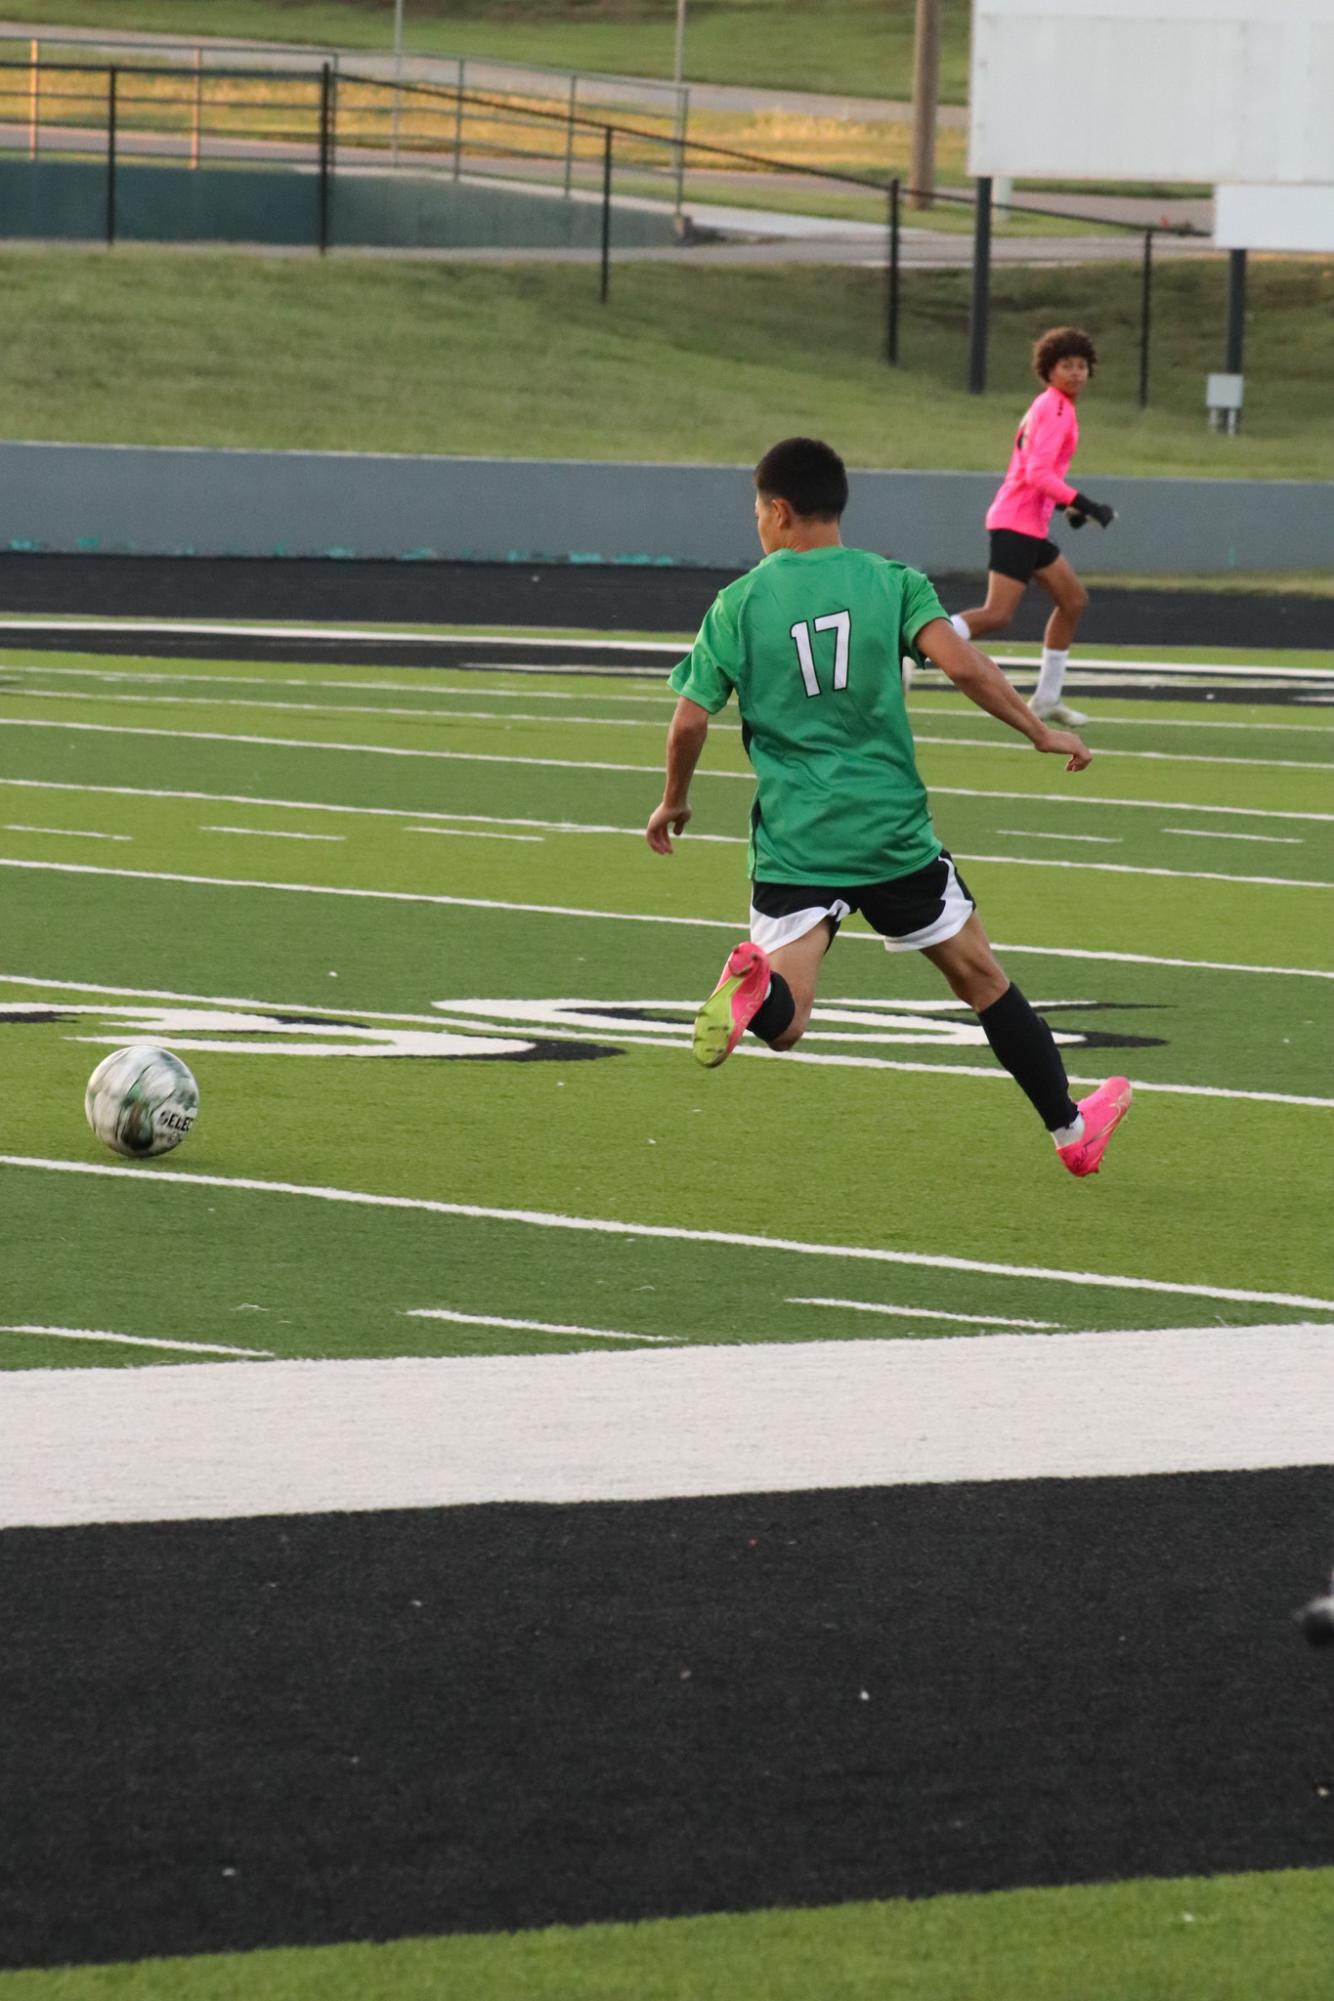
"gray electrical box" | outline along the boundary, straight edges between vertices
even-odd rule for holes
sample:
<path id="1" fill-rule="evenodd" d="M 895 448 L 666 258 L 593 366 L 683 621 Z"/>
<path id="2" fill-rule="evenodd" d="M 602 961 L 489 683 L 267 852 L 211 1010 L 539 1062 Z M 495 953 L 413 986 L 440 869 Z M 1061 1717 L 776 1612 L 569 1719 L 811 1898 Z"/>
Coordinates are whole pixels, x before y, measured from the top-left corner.
<path id="1" fill-rule="evenodd" d="M 1234 435 L 1240 429 L 1243 403 L 1244 375 L 1229 373 L 1210 373 L 1207 378 L 1206 399 L 1211 429 Z"/>

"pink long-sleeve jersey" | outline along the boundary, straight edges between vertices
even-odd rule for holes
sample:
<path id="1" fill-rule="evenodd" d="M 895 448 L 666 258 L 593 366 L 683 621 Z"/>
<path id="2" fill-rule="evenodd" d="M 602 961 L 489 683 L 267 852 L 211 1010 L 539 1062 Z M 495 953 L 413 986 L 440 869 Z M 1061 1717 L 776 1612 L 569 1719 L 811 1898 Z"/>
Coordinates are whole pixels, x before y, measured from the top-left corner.
<path id="1" fill-rule="evenodd" d="M 1069 505 L 1078 491 L 1063 478 L 1077 448 L 1079 434 L 1074 402 L 1053 386 L 1048 386 L 1030 405 L 1018 429 L 1006 476 L 987 514 L 986 529 L 1006 529 L 1044 539 L 1055 507 Z"/>

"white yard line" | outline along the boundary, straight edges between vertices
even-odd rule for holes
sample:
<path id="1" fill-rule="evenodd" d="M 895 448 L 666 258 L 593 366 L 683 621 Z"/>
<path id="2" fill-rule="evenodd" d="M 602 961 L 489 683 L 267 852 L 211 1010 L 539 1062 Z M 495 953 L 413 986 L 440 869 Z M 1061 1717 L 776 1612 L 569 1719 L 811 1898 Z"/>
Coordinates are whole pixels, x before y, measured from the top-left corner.
<path id="1" fill-rule="evenodd" d="M 580 649 L 634 653 L 663 659 L 680 657 L 684 649 L 680 642 L 558 638 L 466 632 L 444 633 L 407 627 L 347 627 L 336 624 L 304 625 L 277 622 L 265 624 L 206 621 L 52 617 L 34 614 L 24 618 L 0 618 L 0 630 L 21 633 L 33 626 L 58 626 L 60 630 L 227 637 L 421 644 L 453 648 L 524 647 L 535 651 Z M 512 671 L 502 662 L 496 662 L 495 672 Z M 1092 656 L 1082 664 L 1096 664 Z"/>
<path id="2" fill-rule="evenodd" d="M 396 807 L 358 805 L 257 795 L 220 793 L 188 788 L 114 786 L 0 775 L 0 786 L 42 791 L 231 804 L 305 812 L 482 823 L 507 826 L 530 826 L 577 834 L 611 834 L 643 839 L 643 826 L 624 827 L 610 824 L 458 813 Z M 1334 824 L 1334 813 L 1159 800 L 1145 800 L 1078 793 L 1041 793 L 932 785 L 931 796 L 1013 801 L 1037 808 L 1056 806 L 1083 810 L 1092 806 Z M 692 828 L 687 839 L 744 846 L 744 837 L 701 834 Z M 752 779 L 750 772 L 701 772 L 700 776 Z M 1069 836 L 1095 841 L 1104 837 Z"/>
<path id="3" fill-rule="evenodd" d="M 144 1337 L 109 1331 L 38 1324 L 0 1324 L 0 1334 L 11 1334 L 52 1339 L 143 1347 L 149 1349 L 232 1356 L 251 1359 L 268 1358 L 272 1352 L 203 1341 Z"/>
<path id="4" fill-rule="evenodd" d="M 499 753 L 470 752 L 410 746 L 398 746 L 217 731 L 167 729 L 145 725 L 123 725 L 0 716 L 0 728 L 21 728 L 103 735 L 206 742 L 424 760 L 507 765 L 572 770 L 593 770 L 651 775 L 661 780 L 661 763 L 638 765 L 607 761 L 574 760 Z M 712 772 L 714 776 L 753 782 L 753 773 L 747 772 Z"/>
<path id="5" fill-rule="evenodd" d="M 492 1328 L 538 1332 L 558 1336 L 589 1338 L 620 1342 L 661 1344 L 678 1342 L 682 1337 L 632 1332 L 519 1318 L 472 1314 L 441 1308 L 405 1309 L 405 1317 Z"/>
<path id="6" fill-rule="evenodd" d="M 207 824 L 200 827 L 199 831 L 236 836 L 252 836 L 261 838 L 319 842 L 344 842 L 347 836 L 339 834 L 327 834 L 302 831 L 255 828 L 230 825 Z"/>
<path id="7" fill-rule="evenodd" d="M 267 699 L 247 697 L 140 694 L 8 686 L 0 684 L 0 698 L 19 696 L 27 700 L 140 705 L 195 706 L 313 714 L 334 720 L 343 715 L 451 723 L 474 720 L 509 724 L 518 721 L 574 727 L 597 726 L 665 730 L 667 717 L 605 717 L 563 714 L 557 718 L 541 714 L 466 710 L 453 712 L 382 704 L 360 705 Z M 740 725 L 714 720 L 714 730 L 739 735 Z"/>
<path id="8" fill-rule="evenodd" d="M 1191 960 L 1180 957 L 1066 947 L 1057 947 L 1008 943 L 995 945 L 996 951 L 1008 954 L 1021 954 L 1079 961 L 1150 965 L 1222 972 L 1259 973 L 1276 976 L 1310 977 L 1327 980 L 1334 979 L 1334 970 L 1272 966 L 1258 966 L 1253 963 Z M 850 934 L 857 938 L 864 934 Z"/>
<path id="9" fill-rule="evenodd" d="M 0 1153 L 0 1166 L 105 1179 L 137 1178 L 145 1186 L 280 1195 L 334 1204 L 445 1216 L 600 1236 L 706 1244 L 839 1260 L 1034 1279 L 1082 1287 L 1317 1310 L 1334 1314 L 1334 1299 L 1271 1291 L 1149 1279 L 1133 1275 L 1107 1274 L 865 1246 L 825 1243 L 747 1233 L 574 1216 L 560 1212 L 507 1208 L 242 1177 L 197 1174 L 159 1167 L 145 1172 L 143 1165 L 116 1165 Z"/>
<path id="10" fill-rule="evenodd" d="M 451 686 L 422 675 L 413 682 L 398 683 L 378 676 L 373 680 L 316 678 L 306 674 L 241 675 L 204 672 L 86 668 L 29 661 L 20 670 L 34 679 L 58 676 L 113 685 L 127 683 L 184 686 L 248 687 L 406 694 L 452 701 L 478 698 L 475 670 L 467 676 L 468 685 Z M 566 704 L 593 701 L 604 704 L 652 705 L 665 715 L 673 696 L 668 688 L 646 691 L 513 689 L 498 687 L 489 678 L 485 685 L 486 699 L 506 701 L 537 700 Z M 1327 730 L 1330 726 L 1308 721 L 1253 722 L 1219 719 L 1216 714 L 1198 718 L 1122 717 L 1097 716 L 1098 724 L 1132 723 L 1136 726 L 1297 732 L 1303 729 Z M 1324 679 L 1334 684 L 1334 676 L 1323 670 L 1273 669 L 1286 680 Z M 956 717 L 963 712 L 956 705 L 912 704 L 912 713 Z M 664 649 L 673 662 L 687 650 L 677 643 Z M 1208 679 L 1209 668 L 1181 670 L 1195 678 Z M 1005 667 L 1024 667 L 1024 662 L 1012 659 L 1000 663 Z M 447 716 L 448 710 L 403 712 Z M 449 666 L 443 664 L 430 673 L 446 675 Z M 1129 663 L 1124 670 L 1133 677 L 1140 669 Z M 489 672 L 502 675 L 506 667 L 498 663 Z M 515 667 L 515 672 L 531 674 L 531 667 Z M 577 675 L 577 667 L 565 670 Z"/>
<path id="11" fill-rule="evenodd" d="M 5 823 L 5 831 L 14 831 L 22 833 L 69 838 L 98 840 L 128 843 L 133 839 L 128 835 L 35 825 L 24 823 Z"/>
<path id="12" fill-rule="evenodd" d="M 628 641 L 612 638 L 537 637 L 528 634 L 460 631 L 449 633 L 398 625 L 372 627 L 274 622 L 263 624 L 241 622 L 68 617 L 33 614 L 0 619 L 0 632 L 13 631 L 20 636 L 33 627 L 50 627 L 73 633 L 81 631 L 227 637 L 422 644 L 476 650 L 521 646 L 535 653 L 567 651 L 574 646 L 586 651 L 635 653 L 665 663 L 680 658 L 689 648 L 689 640 Z M 1334 681 L 1331 670 L 1319 667 L 1126 659 L 1080 652 L 1075 671 L 1092 669 L 1144 675 L 1162 675 L 1193 679 L 1223 678 Z M 1005 653 L 1001 665 L 1035 670 L 1040 663 L 1037 655 Z M 579 672 L 578 668 L 548 662 L 539 670 L 514 668 L 497 660 L 491 671 Z"/>
<path id="13" fill-rule="evenodd" d="M 326 716 L 348 715 L 454 723 L 465 721 L 555 723 L 563 727 L 614 727 L 665 730 L 669 704 L 656 697 L 639 697 L 662 709 L 662 715 L 600 716 L 562 712 L 558 717 L 521 711 L 449 710 L 377 703 L 365 705 L 228 695 L 155 694 L 47 688 L 25 685 L 0 688 L 0 693 L 38 701 L 51 700 L 106 704 L 217 707 Z M 1211 716 L 1194 719 L 1147 717 L 1129 718 L 1099 715 L 1093 719 L 1098 728 L 1130 727 L 1244 731 L 1249 737 L 1261 731 L 1295 735 L 1332 733 L 1334 726 L 1308 720 L 1285 723 L 1218 720 Z M 911 714 L 973 719 L 958 707 L 927 708 L 915 705 Z M 524 699 L 526 691 L 486 689 L 486 699 Z M 477 699 L 477 689 L 432 690 L 441 697 Z M 710 723 L 714 732 L 738 734 L 740 726 L 715 716 Z M 939 744 L 956 739 L 920 735 L 917 740 Z M 1123 755 L 1144 755 L 1149 753 L 1119 752 Z"/>
<path id="14" fill-rule="evenodd" d="M 1121 845 L 1122 837 L 1097 836 L 1070 832 L 1047 832 L 1035 830 L 998 827 L 994 830 L 998 835 L 1017 838 L 1075 842 L 1091 844 Z"/>
<path id="15" fill-rule="evenodd" d="M 1220 719 L 1215 712 L 1202 708 L 1199 717 L 1171 718 L 1154 715 L 1134 717 L 1115 716 L 1099 711 L 1091 717 L 1088 729 L 1135 727 L 1155 729 L 1220 730 L 1243 732 L 1250 735 L 1260 732 L 1275 732 L 1293 734 L 1328 734 L 1334 731 L 1334 724 L 1323 725 L 1313 720 L 1298 720 L 1293 722 L 1251 721 Z M 968 717 L 968 711 L 956 705 L 931 707 L 916 703 L 909 703 L 909 716 L 922 715 Z M 1300 718 L 1309 712 L 1297 711 Z"/>
<path id="16" fill-rule="evenodd" d="M 1304 845 L 1301 837 L 1286 837 L 1234 832 L 1211 829 L 1193 829 L 1165 827 L 1161 831 L 1169 835 L 1214 840 L 1226 840 L 1267 844 Z"/>
<path id="17" fill-rule="evenodd" d="M 441 677 L 450 671 L 446 664 L 419 674 L 414 682 L 399 683 L 383 678 L 377 671 L 375 679 L 357 680 L 279 674 L 257 675 L 157 671 L 144 669 L 101 669 L 47 664 L 43 661 L 31 660 L 8 670 L 35 677 L 60 676 L 102 683 L 148 683 L 156 685 L 192 685 L 390 693 L 437 697 L 442 700 L 477 699 L 480 691 L 476 672 L 467 673 L 464 685 L 447 685 Z M 601 686 L 588 690 L 543 690 L 527 686 L 514 690 L 497 687 L 489 680 L 482 685 L 487 699 L 514 700 L 543 700 L 555 703 L 587 701 L 642 705 L 650 702 L 663 711 L 664 722 L 675 699 L 668 688 L 659 692 L 615 691 Z M 499 664 L 489 671 L 498 674 L 506 670 Z"/>
<path id="18" fill-rule="evenodd" d="M 1061 1331 L 1061 1323 L 1030 1319 L 956 1313 L 875 1302 L 830 1297 L 792 1296 L 785 1303 L 855 1311 L 874 1315 L 962 1323 L 990 1327 L 1002 1327 L 1011 1329 Z"/>
<path id="19" fill-rule="evenodd" d="M 518 834 L 461 827 L 437 825 L 427 826 L 409 826 L 406 831 L 417 834 L 536 844 L 543 844 L 542 835 Z"/>
<path id="20" fill-rule="evenodd" d="M 531 766 L 572 770 L 594 770 L 661 775 L 661 764 L 639 765 L 603 760 L 578 760 L 298 738 L 275 737 L 251 733 L 169 729 L 143 725 L 124 725 L 10 716 L 0 718 L 0 727 L 73 731 L 86 733 L 163 738 L 174 741 L 203 741 L 408 758 Z M 1279 770 L 1334 771 L 1334 763 L 1104 748 L 1097 753 L 1102 758 L 1134 759 L 1173 764 L 1252 767 Z M 1012 743 L 1000 735 L 993 739 L 943 738 L 921 735 L 916 742 L 951 748 L 968 748 L 1007 753 L 1031 748 L 1017 739 Z M 698 775 L 753 781 L 752 771 L 703 771 Z"/>
<path id="21" fill-rule="evenodd" d="M 405 892 L 381 892 L 337 888 L 317 889 L 310 893 L 389 899 L 395 901 L 474 908 L 512 913 L 581 918 L 600 921 L 659 924 L 688 928 L 708 928 L 737 934 L 744 926 L 736 919 L 712 919 L 704 917 L 657 916 L 535 903 Z M 1010 943 L 995 945 L 998 952 L 1069 960 L 1181 967 L 1185 969 L 1334 980 L 1334 970 L 1194 960 L 1171 956 Z M 180 875 L 163 878 L 150 874 L 147 879 L 166 879 L 212 887 L 244 887 L 304 891 L 308 886 Z M 85 874 L 108 873 L 134 878 L 143 872 L 102 870 L 89 865 L 26 862 L 0 858 L 0 867 Z M 851 942 L 879 946 L 883 941 L 870 931 L 846 933 Z"/>
<path id="22" fill-rule="evenodd" d="M 539 1356 L 207 1364 L 179 1369 L 22 1371 L 6 1376 L 0 1407 L 0 1527 L 451 1507 L 503 1502 L 566 1503 L 986 1481 L 1099 1478 L 1327 1465 L 1334 1378 L 1334 1327 L 1298 1325 L 674 1348 Z"/>
<path id="23" fill-rule="evenodd" d="M 1252 886 L 1300 888 L 1310 890 L 1326 890 L 1334 888 L 1334 882 L 1300 878 L 1280 878 L 1263 875 L 1242 875 L 1212 871 L 1190 871 L 1142 865 L 1120 864 L 1082 859 L 986 854 L 952 848 L 951 852 L 959 862 L 1045 868 L 1198 881 L 1210 881 Z"/>
<path id="24" fill-rule="evenodd" d="M 1206 804 L 1191 802 L 1123 798 L 1083 793 L 1078 791 L 1041 793 L 938 785 L 934 783 L 929 789 L 932 797 L 951 797 L 975 799 L 1002 799 L 1024 803 L 1034 808 L 1052 806 L 1082 810 L 1093 806 L 1194 814 L 1211 814 L 1262 820 L 1290 820 L 1318 823 L 1334 823 L 1334 812 L 1306 811 L 1288 809 L 1260 808 L 1235 804 Z"/>
<path id="25" fill-rule="evenodd" d="M 119 879 L 286 894 L 341 897 L 393 903 L 515 910 L 569 917 L 600 918 L 612 921 L 735 929 L 733 922 L 633 912 L 609 912 L 580 907 L 512 902 L 431 892 L 413 892 L 344 885 L 320 885 L 251 878 L 233 878 L 184 872 L 131 869 L 92 864 L 0 857 L 0 867 L 31 872 L 84 875 Z M 1043 857 L 980 855 L 955 850 L 955 858 L 962 862 L 1113 873 L 1132 876 L 1309 890 L 1329 890 L 1334 884 L 1316 880 L 1234 875 L 1210 871 L 1188 871 Z"/>
<path id="26" fill-rule="evenodd" d="M 802 1048 L 779 1053 L 756 1043 L 742 1043 L 732 1057 L 743 1059 L 971 1078 L 991 1082 L 1009 1081 L 1007 1072 L 996 1064 L 937 1063 L 843 1053 L 819 1053 Z M 1272 1103 L 1321 1110 L 1334 1109 L 1334 1098 L 1274 1092 L 1234 1090 L 1222 1087 L 1134 1079 L 1135 1094 L 1156 1094 L 1217 1099 L 1232 1102 Z M 1111 1068 L 1110 1061 L 1099 1077 L 1070 1072 L 1068 1080 L 1074 1086 L 1094 1085 L 1103 1081 Z M 619 1041 L 640 1039 L 631 1036 L 614 1038 Z M 660 1040 L 651 1046 L 664 1047 Z"/>
<path id="27" fill-rule="evenodd" d="M 1334 763 L 1318 761 L 1236 756 L 1231 755 L 1127 749 L 1098 744 L 1093 751 L 1097 759 L 1134 759 L 1176 765 L 1240 766 L 1279 770 L 1334 771 Z M 1005 736 L 983 739 L 973 739 L 962 736 L 937 736 L 914 732 L 915 743 L 955 749 L 960 748 L 1006 752 L 1031 751 L 1031 747 L 1018 737 Z"/>

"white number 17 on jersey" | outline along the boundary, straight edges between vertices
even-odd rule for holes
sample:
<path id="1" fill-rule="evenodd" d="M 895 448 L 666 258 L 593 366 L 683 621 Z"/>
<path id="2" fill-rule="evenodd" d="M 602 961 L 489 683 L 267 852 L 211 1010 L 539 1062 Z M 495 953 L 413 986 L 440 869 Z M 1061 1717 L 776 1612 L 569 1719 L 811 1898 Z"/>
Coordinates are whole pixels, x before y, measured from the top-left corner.
<path id="1" fill-rule="evenodd" d="M 850 641 L 851 613 L 843 610 L 813 620 L 813 628 L 816 633 L 832 630 L 837 634 L 832 687 L 835 692 L 847 687 Z M 789 629 L 796 648 L 801 673 L 807 696 L 819 696 L 822 691 L 817 674 L 813 651 L 810 622 L 800 621 Z"/>

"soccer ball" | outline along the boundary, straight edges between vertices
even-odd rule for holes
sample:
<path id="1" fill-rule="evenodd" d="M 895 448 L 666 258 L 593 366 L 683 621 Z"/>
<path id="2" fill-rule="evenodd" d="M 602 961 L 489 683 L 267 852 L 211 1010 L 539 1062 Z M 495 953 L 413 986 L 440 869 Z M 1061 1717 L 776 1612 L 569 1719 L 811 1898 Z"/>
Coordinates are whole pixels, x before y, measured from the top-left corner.
<path id="1" fill-rule="evenodd" d="M 190 1133 L 198 1110 L 198 1090 L 194 1076 L 182 1060 L 166 1049 L 146 1044 L 122 1048 L 107 1056 L 92 1073 L 85 1094 L 85 1113 L 93 1133 L 114 1151 L 136 1158 L 154 1157 L 173 1149 Z"/>

